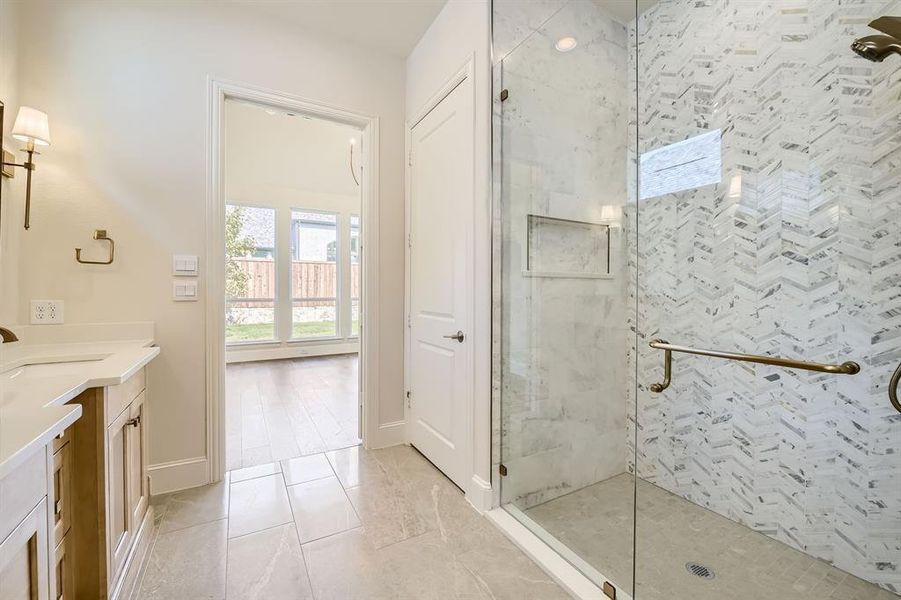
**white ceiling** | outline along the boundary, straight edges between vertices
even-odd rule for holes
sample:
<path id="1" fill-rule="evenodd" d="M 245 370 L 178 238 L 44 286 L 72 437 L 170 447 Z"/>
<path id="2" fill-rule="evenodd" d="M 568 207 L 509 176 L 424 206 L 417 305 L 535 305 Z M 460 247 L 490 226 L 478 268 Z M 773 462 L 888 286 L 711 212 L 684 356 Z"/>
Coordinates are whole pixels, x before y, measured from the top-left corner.
<path id="1" fill-rule="evenodd" d="M 355 43 L 403 58 L 409 54 L 444 5 L 445 0 L 240 0 L 239 3 L 284 21 L 293 23 L 305 29 L 333 37 L 337 40 Z"/>

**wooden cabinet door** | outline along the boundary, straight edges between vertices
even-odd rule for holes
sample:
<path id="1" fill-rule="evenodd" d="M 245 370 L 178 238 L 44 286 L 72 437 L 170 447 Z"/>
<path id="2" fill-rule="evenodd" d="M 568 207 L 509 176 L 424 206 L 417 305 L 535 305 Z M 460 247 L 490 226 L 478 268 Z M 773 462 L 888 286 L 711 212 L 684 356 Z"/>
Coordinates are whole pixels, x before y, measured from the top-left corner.
<path id="1" fill-rule="evenodd" d="M 130 405 L 126 436 L 127 442 L 128 466 L 128 500 L 130 527 L 132 531 L 137 531 L 146 513 L 149 502 L 149 481 L 147 475 L 146 450 L 146 407 L 145 400 L 146 392 L 141 392 Z"/>
<path id="2" fill-rule="evenodd" d="M 46 498 L 38 504 L 0 545 L 0 600 L 48 600 L 49 588 L 48 547 L 49 543 Z"/>
<path id="3" fill-rule="evenodd" d="M 54 546 L 58 545 L 69 530 L 71 522 L 72 483 L 71 479 L 72 467 L 72 444 L 66 443 L 53 454 L 53 474 L 52 478 L 53 494 L 53 503 L 51 507 Z"/>
<path id="4" fill-rule="evenodd" d="M 54 579 L 54 600 L 75 600 L 74 583 L 73 562 L 72 557 L 66 552 L 70 550 L 68 541 L 71 537 L 64 537 L 55 550 L 53 575 L 51 575 Z"/>
<path id="5" fill-rule="evenodd" d="M 128 437 L 131 426 L 127 424 L 130 417 L 129 410 L 125 409 L 112 421 L 107 430 L 107 525 L 109 564 L 108 573 L 108 582 L 111 587 L 117 580 L 128 554 L 131 540 L 130 520 L 128 499 L 129 475 Z"/>

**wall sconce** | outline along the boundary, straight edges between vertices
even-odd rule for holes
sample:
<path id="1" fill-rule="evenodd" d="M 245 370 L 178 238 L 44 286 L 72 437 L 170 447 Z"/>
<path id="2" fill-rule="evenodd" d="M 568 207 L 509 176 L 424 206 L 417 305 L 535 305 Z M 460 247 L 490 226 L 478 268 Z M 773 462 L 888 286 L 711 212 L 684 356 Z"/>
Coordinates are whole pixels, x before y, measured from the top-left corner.
<path id="1" fill-rule="evenodd" d="M 6 167 L 20 167 L 26 169 L 26 190 L 24 226 L 26 230 L 30 228 L 30 202 L 32 173 L 36 168 L 34 161 L 34 155 L 39 153 L 35 150 L 35 146 L 50 146 L 49 122 L 46 114 L 33 108 L 22 106 L 19 110 L 11 133 L 12 137 L 26 144 L 24 151 L 27 155 L 26 161 L 22 163 L 7 162 L 6 158 L 9 153 L 3 152 L 2 173 L 8 177 L 12 177 L 14 172 Z M 0 121 L 0 128 L 2 128 L 2 121 Z"/>

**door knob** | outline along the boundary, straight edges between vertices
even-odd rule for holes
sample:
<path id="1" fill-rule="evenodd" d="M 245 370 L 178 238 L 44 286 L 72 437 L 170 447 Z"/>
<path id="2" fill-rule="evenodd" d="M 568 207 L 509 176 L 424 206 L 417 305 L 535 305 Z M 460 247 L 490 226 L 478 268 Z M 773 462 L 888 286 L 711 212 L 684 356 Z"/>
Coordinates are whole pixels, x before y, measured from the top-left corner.
<path id="1" fill-rule="evenodd" d="M 455 334 L 442 336 L 445 338 L 450 339 L 454 339 L 460 343 L 463 343 L 465 337 L 462 331 L 458 330 Z"/>

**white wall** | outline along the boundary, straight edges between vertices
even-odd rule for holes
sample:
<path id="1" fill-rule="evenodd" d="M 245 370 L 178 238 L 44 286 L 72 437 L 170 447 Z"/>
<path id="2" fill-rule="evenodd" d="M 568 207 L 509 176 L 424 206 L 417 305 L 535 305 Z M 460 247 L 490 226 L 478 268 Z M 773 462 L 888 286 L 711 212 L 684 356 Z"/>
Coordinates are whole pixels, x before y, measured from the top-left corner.
<path id="1" fill-rule="evenodd" d="M 205 456 L 204 304 L 171 302 L 171 257 L 175 252 L 201 255 L 201 268 L 219 257 L 204 257 L 208 78 L 213 77 L 263 87 L 380 117 L 380 268 L 379 272 L 380 388 L 380 422 L 403 420 L 402 387 L 404 62 L 344 43 L 321 40 L 292 26 L 229 3 L 65 2 L 33 1 L 23 4 L 19 35 L 28 42 L 28 52 L 20 54 L 20 97 L 50 113 L 54 143 L 40 159 L 34 191 L 33 228 L 23 238 L 22 301 L 37 297 L 65 299 L 67 322 L 154 320 L 162 355 L 150 368 L 151 415 L 150 463 L 159 464 Z M 104 227 L 117 242 L 117 261 L 109 267 L 89 267 L 74 263 L 73 248 L 103 251 L 89 240 L 94 228 Z M 20 303 L 19 322 L 27 316 Z"/>
<path id="2" fill-rule="evenodd" d="M 12 180 L 1 176 L 2 198 L 0 205 L 0 279 L 0 325 L 9 326 L 16 322 L 18 312 L 19 242 L 22 230 L 22 221 L 24 213 L 24 170 L 16 167 L 16 176 Z M 4 147 L 15 154 L 15 162 L 22 162 L 24 156 L 19 150 L 23 145 L 9 136 L 19 106 L 18 49 L 19 38 L 17 25 L 20 4 L 15 2 L 0 2 L 0 100 L 6 105 L 3 126 Z"/>
<path id="3" fill-rule="evenodd" d="M 466 490 L 467 496 L 478 508 L 490 508 L 491 386 L 490 376 L 491 364 L 491 246 L 490 241 L 491 213 L 489 189 L 491 95 L 489 0 L 449 0 L 438 16 L 407 59 L 406 100 L 406 113 L 408 121 L 421 111 L 428 101 L 470 59 L 474 60 L 475 114 L 475 166 L 474 171 L 475 203 L 475 294 L 474 331 L 471 337 L 474 341 L 474 415 L 473 482 Z"/>

